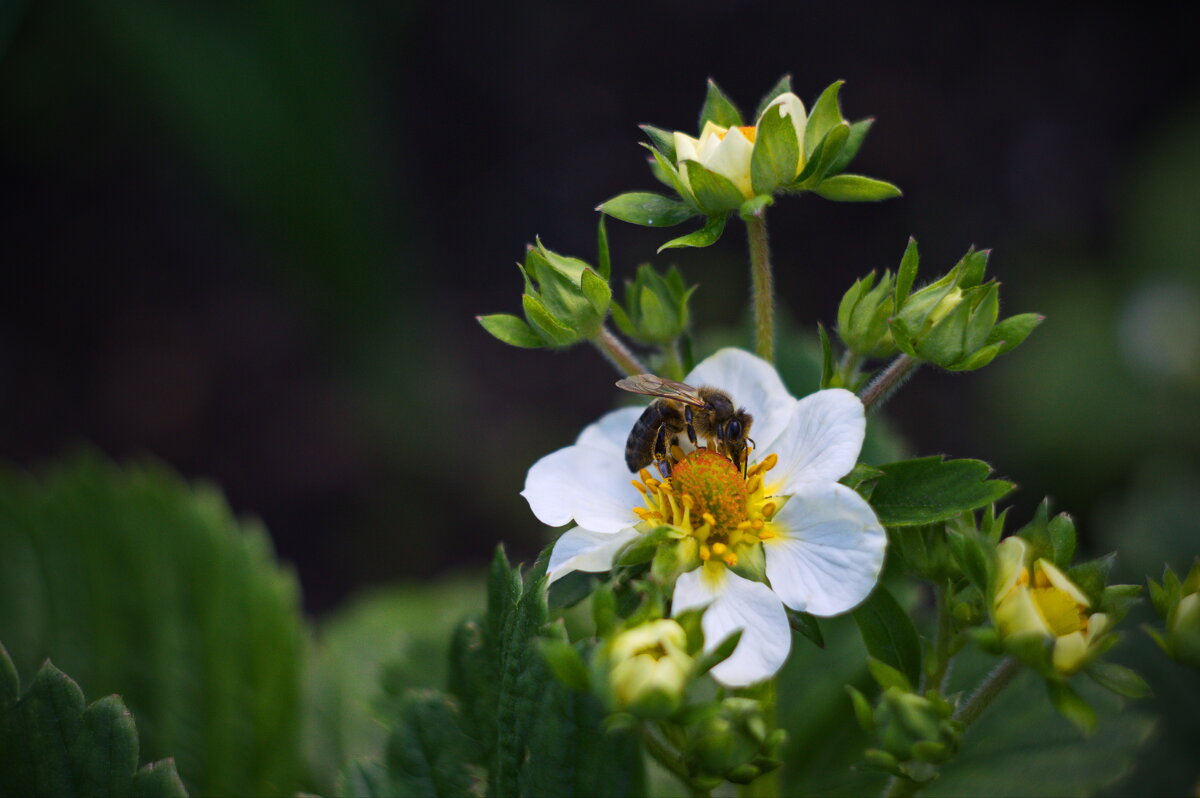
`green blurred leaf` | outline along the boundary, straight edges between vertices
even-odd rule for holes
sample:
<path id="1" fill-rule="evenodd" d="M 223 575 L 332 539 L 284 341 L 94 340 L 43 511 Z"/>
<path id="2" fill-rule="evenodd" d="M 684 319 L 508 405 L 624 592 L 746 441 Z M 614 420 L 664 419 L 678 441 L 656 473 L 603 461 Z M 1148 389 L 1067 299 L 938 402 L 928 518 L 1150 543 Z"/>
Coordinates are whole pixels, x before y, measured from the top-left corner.
<path id="1" fill-rule="evenodd" d="M 1149 697 L 1152 693 L 1150 686 L 1141 676 L 1131 669 L 1115 663 L 1098 661 L 1091 664 L 1086 671 L 1088 676 L 1103 687 L 1123 697 L 1136 699 Z"/>
<path id="2" fill-rule="evenodd" d="M 932 456 L 879 466 L 885 475 L 876 484 L 870 500 L 881 523 L 886 526 L 916 526 L 947 520 L 959 514 L 988 505 L 1010 492 L 1014 485 L 1008 481 L 987 479 L 992 469 L 984 462 L 968 459 L 945 461 L 942 456 Z"/>
<path id="3" fill-rule="evenodd" d="M 461 730 L 459 709 L 450 699 L 433 691 L 423 691 L 410 696 L 403 706 L 398 720 L 387 743 L 386 760 L 392 788 L 387 794 L 431 798 L 468 798 L 484 795 L 484 781 L 478 768 L 470 764 L 479 757 L 475 742 Z"/>
<path id="4" fill-rule="evenodd" d="M 306 657 L 295 578 L 276 564 L 268 536 L 259 525 L 235 520 L 222 497 L 213 488 L 188 486 L 160 465 L 119 468 L 95 455 L 81 455 L 46 472 L 38 482 L 0 473 L 0 639 L 20 641 L 16 670 L 29 674 L 47 656 L 64 667 L 88 693 L 119 692 L 140 723 L 142 754 L 151 760 L 173 755 L 188 789 L 201 794 L 273 795 L 298 789 L 304 780 L 300 757 L 301 675 Z"/>
<path id="5" fill-rule="evenodd" d="M 119 696 L 109 695 L 86 707 L 83 693 L 75 682 L 48 661 L 41 667 L 25 695 L 0 702 L 0 795 L 63 798 L 72 796 L 119 797 L 146 792 L 152 785 L 159 796 L 183 796 L 187 794 L 171 759 L 137 770 L 139 749 L 137 727 Z M 16 671 L 5 648 L 0 643 L 0 670 L 15 675 Z M 19 682 L 14 686 L 19 693 Z"/>
<path id="6" fill-rule="evenodd" d="M 851 202 L 880 201 L 902 196 L 900 189 L 888 182 L 854 174 L 839 174 L 825 179 L 811 191 L 824 198 L 835 201 Z"/>
<path id="7" fill-rule="evenodd" d="M 670 248 L 691 247 L 705 247 L 710 246 L 720 239 L 726 223 L 726 215 L 710 216 L 702 228 L 690 234 L 670 240 L 658 248 L 658 253 Z"/>
<path id="8" fill-rule="evenodd" d="M 1095 731 L 1097 724 L 1096 714 L 1090 703 L 1065 683 L 1049 680 L 1046 683 L 1047 692 L 1051 703 L 1059 713 L 1073 724 L 1083 735 L 1088 736 Z"/>
<path id="9" fill-rule="evenodd" d="M 546 346 L 546 342 L 522 319 L 510 314 L 494 314 L 475 317 L 478 322 L 494 337 L 507 344 L 523 348 L 538 348 Z"/>
<path id="10" fill-rule="evenodd" d="M 903 674 L 912 686 L 918 684 L 921 670 L 921 652 L 920 639 L 907 612 L 903 610 L 886 587 L 878 584 L 869 598 L 852 612 L 868 652 L 871 656 Z"/>
<path id="11" fill-rule="evenodd" d="M 727 128 L 743 125 L 741 113 L 711 78 L 707 81 L 707 91 L 706 96 L 699 119 L 699 129 L 701 133 L 707 122 L 711 121 L 720 126 Z"/>
<path id="12" fill-rule="evenodd" d="M 603 213 L 626 222 L 644 226 L 661 227 L 670 227 L 681 223 L 696 214 L 695 210 L 686 203 L 651 192 L 628 192 L 606 201 L 596 208 Z"/>

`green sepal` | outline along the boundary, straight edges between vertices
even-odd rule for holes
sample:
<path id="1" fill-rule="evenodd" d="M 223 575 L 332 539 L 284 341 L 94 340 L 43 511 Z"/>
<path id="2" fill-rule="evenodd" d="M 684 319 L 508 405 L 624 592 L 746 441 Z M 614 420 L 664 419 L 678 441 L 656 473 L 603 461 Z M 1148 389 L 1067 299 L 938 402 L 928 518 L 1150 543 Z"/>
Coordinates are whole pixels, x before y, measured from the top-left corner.
<path id="1" fill-rule="evenodd" d="M 820 648 L 825 648 L 825 641 L 817 618 L 811 614 L 789 608 L 785 608 L 790 627 Z"/>
<path id="2" fill-rule="evenodd" d="M 734 183 L 724 176 L 710 170 L 697 161 L 685 159 L 682 163 L 682 168 L 686 169 L 690 186 L 700 208 L 710 215 L 737 210 L 746 199 Z"/>
<path id="3" fill-rule="evenodd" d="M 597 229 L 597 270 L 605 282 L 609 281 L 611 277 L 611 255 L 605 221 L 604 215 L 600 215 Z"/>
<path id="4" fill-rule="evenodd" d="M 830 175 L 835 175 L 844 171 L 857 154 L 874 122 L 874 118 L 868 118 L 851 124 L 848 136 L 844 145 L 828 171 Z"/>
<path id="5" fill-rule="evenodd" d="M 743 634 L 743 630 L 737 630 L 725 638 L 713 649 L 698 656 L 694 662 L 693 676 L 699 676 L 706 674 L 714 667 L 730 657 L 738 644 Z"/>
<path id="6" fill-rule="evenodd" d="M 677 333 L 677 325 L 675 321 L 675 309 L 665 305 L 656 293 L 648 286 L 642 286 L 639 299 L 641 308 L 642 320 L 642 326 L 645 330 L 647 338 L 660 341 L 671 341 Z"/>
<path id="7" fill-rule="evenodd" d="M 1022 343 L 1031 333 L 1038 326 L 1045 320 L 1044 316 L 1034 313 L 1024 313 L 1007 318 L 997 323 L 992 329 L 986 341 L 990 345 L 995 344 L 999 346 L 998 354 L 1006 353 Z"/>
<path id="8" fill-rule="evenodd" d="M 677 155 L 674 142 L 674 133 L 648 124 L 638 126 L 647 136 L 651 141 L 654 147 L 659 151 L 672 163 L 677 160 Z"/>
<path id="9" fill-rule="evenodd" d="M 1064 512 L 1057 515 L 1047 523 L 1046 530 L 1053 554 L 1053 563 L 1061 569 L 1067 569 L 1074 558 L 1077 539 L 1075 525 L 1072 517 Z"/>
<path id="10" fill-rule="evenodd" d="M 834 378 L 836 371 L 833 362 L 832 348 L 829 336 L 823 324 L 817 322 L 819 341 L 821 348 L 821 362 L 822 366 L 819 389 L 834 387 Z"/>
<path id="11" fill-rule="evenodd" d="M 1087 596 L 1094 606 L 1099 606 L 1104 598 L 1104 589 L 1116 559 L 1116 552 L 1110 553 L 1079 564 L 1067 570 L 1066 575 Z"/>
<path id="12" fill-rule="evenodd" d="M 809 113 L 803 143 L 806 155 L 811 155 L 817 146 L 830 130 L 843 122 L 838 94 L 845 81 L 839 79 L 826 88 L 819 97 Z"/>
<path id="13" fill-rule="evenodd" d="M 915 689 L 913 683 L 909 676 L 892 666 L 872 656 L 868 656 L 867 661 L 868 669 L 872 677 L 883 691 L 893 688 L 906 692 L 911 692 Z"/>
<path id="14" fill-rule="evenodd" d="M 658 227 L 668 227 L 677 225 L 696 215 L 696 211 L 687 203 L 676 200 L 651 192 L 629 192 L 617 196 L 597 206 L 596 210 L 623 221 L 643 226 Z"/>
<path id="15" fill-rule="evenodd" d="M 769 105 L 778 97 L 786 93 L 792 92 L 791 78 L 791 74 L 785 74 L 779 80 L 763 97 L 757 107 L 754 116 L 754 120 L 759 120 Z"/>
<path id="16" fill-rule="evenodd" d="M 774 204 L 774 198 L 769 195 L 761 194 L 744 201 L 739 208 L 739 217 L 746 221 L 750 221 L 755 218 L 762 216 L 766 207 Z"/>
<path id="17" fill-rule="evenodd" d="M 607 315 L 612 296 L 611 290 L 607 282 L 594 271 L 589 268 L 582 273 L 580 286 L 581 290 L 597 315 L 602 319 Z"/>
<path id="18" fill-rule="evenodd" d="M 737 108 L 720 89 L 713 79 L 709 78 L 707 84 L 707 90 L 705 99 L 699 119 L 699 131 L 703 132 L 706 123 L 710 121 L 722 127 L 729 128 L 743 125 L 742 116 Z"/>
<path id="19" fill-rule="evenodd" d="M 578 338 L 577 333 L 559 322 L 552 316 L 538 297 L 530 294 L 523 294 L 522 303 L 526 317 L 534 330 L 551 346 L 567 346 L 575 342 Z"/>
<path id="20" fill-rule="evenodd" d="M 947 461 L 940 455 L 885 464 L 879 467 L 885 476 L 877 482 L 870 501 L 881 523 L 886 526 L 918 526 L 947 520 L 959 514 L 980 508 L 1000 499 L 1015 487 L 1010 481 L 987 479 L 992 469 L 983 461 L 964 459 Z"/>
<path id="21" fill-rule="evenodd" d="M 919 265 L 919 253 L 917 241 L 914 237 L 910 237 L 907 244 L 897 271 L 893 313 L 897 315 L 910 293 L 916 277 Z"/>
<path id="22" fill-rule="evenodd" d="M 759 121 L 751 158 L 751 175 L 752 187 L 756 194 L 770 194 L 780 187 L 790 184 L 797 175 L 797 167 L 800 162 L 800 143 L 797 138 L 795 126 L 790 116 L 782 113 L 783 106 L 778 106 L 776 110 L 763 114 Z"/>
<path id="23" fill-rule="evenodd" d="M 900 606 L 884 586 L 878 584 L 869 597 L 851 613 L 858 627 L 868 652 L 872 657 L 902 673 L 911 684 L 916 684 L 920 676 L 922 654 L 918 635 L 910 617 Z"/>
<path id="24" fill-rule="evenodd" d="M 990 583 L 990 559 L 984 551 L 983 546 L 974 533 L 968 534 L 957 530 L 947 529 L 946 537 L 952 556 L 967 579 L 983 596 L 987 596 Z"/>
<path id="25" fill-rule="evenodd" d="M 853 489 L 869 501 L 873 492 L 876 482 L 885 476 L 885 472 L 875 467 L 859 462 L 840 482 Z"/>
<path id="26" fill-rule="evenodd" d="M 970 317 L 965 325 L 963 350 L 968 353 L 975 352 L 985 345 L 998 317 L 999 309 L 999 283 L 992 282 L 984 287 L 983 295 L 973 306 Z"/>
<path id="27" fill-rule="evenodd" d="M 964 359 L 953 365 L 943 367 L 949 371 L 956 372 L 974 371 L 986 366 L 1002 352 L 1000 344 L 992 344 L 979 349 Z"/>
<path id="28" fill-rule="evenodd" d="M 872 708 L 863 693 L 853 686 L 848 684 L 843 686 L 850 698 L 855 716 L 860 727 L 869 734 L 874 732 L 875 726 Z"/>
<path id="29" fill-rule="evenodd" d="M 1085 672 L 1092 680 L 1114 693 L 1127 698 L 1136 699 L 1146 698 L 1152 695 L 1152 691 L 1149 685 L 1141 676 L 1131 669 L 1114 663 L 1102 662 L 1097 661 L 1088 666 Z"/>
<path id="30" fill-rule="evenodd" d="M 971 315 L 971 298 L 964 295 L 949 313 L 941 319 L 915 344 L 918 354 L 922 360 L 949 369 L 969 353 L 965 349 L 965 331 Z"/>
<path id="31" fill-rule="evenodd" d="M 616 560 L 617 565 L 625 567 L 636 565 L 651 561 L 659 547 L 665 544 L 678 533 L 670 525 L 661 525 L 653 530 L 643 534 L 626 544 L 618 554 Z"/>
<path id="32" fill-rule="evenodd" d="M 616 596 L 611 584 L 606 583 L 599 586 L 592 592 L 591 609 L 592 619 L 596 629 L 596 635 L 600 638 L 608 638 L 617 628 L 620 620 L 618 612 L 618 604 Z"/>
<path id="33" fill-rule="evenodd" d="M 513 346 L 524 348 L 540 348 L 545 346 L 546 342 L 523 319 L 511 314 L 492 314 L 475 317 L 482 327 L 496 338 L 503 342 Z"/>
<path id="34" fill-rule="evenodd" d="M 540 639 L 538 645 L 551 672 L 561 683 L 574 690 L 589 690 L 591 682 L 589 669 L 580 652 L 564 639 Z"/>
<path id="35" fill-rule="evenodd" d="M 847 140 L 849 133 L 849 125 L 844 123 L 835 126 L 822 138 L 816 148 L 807 159 L 803 168 L 789 187 L 792 190 L 812 190 L 821 183 L 831 172 L 831 168 L 838 158 Z"/>
<path id="36" fill-rule="evenodd" d="M 664 250 L 672 248 L 689 247 L 709 247 L 721 238 L 726 222 L 726 216 L 724 214 L 709 217 L 701 229 L 687 235 L 673 239 L 660 246 L 657 251 L 661 253 Z"/>
<path id="37" fill-rule="evenodd" d="M 665 175 L 670 185 L 677 193 L 683 201 L 699 209 L 694 194 L 680 176 L 677 168 L 674 164 L 674 159 L 669 160 L 654 147 L 645 143 L 641 144 L 651 153 L 655 162 Z"/>
<path id="38" fill-rule="evenodd" d="M 617 303 L 613 303 L 610 307 L 610 312 L 619 330 L 627 336 L 633 338 L 637 333 L 637 329 L 633 322 L 621 306 Z"/>
<path id="39" fill-rule="evenodd" d="M 1095 730 L 1097 723 L 1095 711 L 1089 703 L 1069 686 L 1063 682 L 1055 680 L 1047 680 L 1046 684 L 1047 690 L 1051 703 L 1060 714 L 1074 725 L 1085 736 L 1090 736 Z"/>
<path id="40" fill-rule="evenodd" d="M 819 196 L 833 201 L 854 202 L 880 201 L 902 196 L 901 190 L 894 185 L 885 181 L 854 174 L 841 174 L 827 178 L 811 190 Z"/>
<path id="41" fill-rule="evenodd" d="M 913 335 L 904 319 L 897 315 L 887 320 L 894 341 L 901 352 L 915 358 L 920 359 L 916 351 L 913 339 Z"/>

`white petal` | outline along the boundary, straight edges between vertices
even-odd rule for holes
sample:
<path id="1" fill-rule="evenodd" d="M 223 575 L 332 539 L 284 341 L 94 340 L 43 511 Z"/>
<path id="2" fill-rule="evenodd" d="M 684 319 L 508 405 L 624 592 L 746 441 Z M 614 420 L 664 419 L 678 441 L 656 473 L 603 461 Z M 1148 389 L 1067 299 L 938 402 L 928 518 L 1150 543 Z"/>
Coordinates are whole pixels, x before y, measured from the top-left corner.
<path id="1" fill-rule="evenodd" d="M 673 614 L 709 605 L 702 619 L 706 651 L 710 651 L 736 630 L 744 630 L 734 654 L 713 668 L 712 674 L 720 683 L 733 687 L 745 686 L 768 678 L 776 673 L 785 661 L 790 650 L 791 632 L 784 608 L 779 599 L 765 584 L 748 580 L 721 566 L 706 566 L 684 574 L 678 578 L 673 597 Z"/>
<path id="2" fill-rule="evenodd" d="M 632 477 L 624 461 L 624 441 L 643 408 L 626 408 L 609 413 L 597 422 L 584 429 L 576 443 L 545 456 L 530 468 L 522 494 L 539 520 L 551 526 L 561 526 L 573 520 L 581 526 L 597 532 L 612 533 L 635 526 L 639 521 L 631 509 L 642 504 L 642 497 L 631 484 Z"/>
<path id="3" fill-rule="evenodd" d="M 759 451 L 765 454 L 774 451 L 770 446 L 789 423 L 796 401 L 787 390 L 775 368 L 764 360 L 744 350 L 733 348 L 724 348 L 702 361 L 685 377 L 685 382 L 696 387 L 711 386 L 726 391 L 737 405 L 746 409 L 754 417 L 750 434 L 755 441 Z"/>
<path id="4" fill-rule="evenodd" d="M 696 147 L 696 160 L 703 164 L 707 163 L 720 144 L 727 129 L 717 125 L 709 120 L 702 131 Z"/>
<path id="5" fill-rule="evenodd" d="M 673 136 L 676 155 L 676 163 L 686 160 L 696 160 L 699 141 L 683 133 L 676 131 Z"/>
<path id="6" fill-rule="evenodd" d="M 613 557 L 625 543 L 637 537 L 639 533 L 633 528 L 614 533 L 601 533 L 575 526 L 562 534 L 555 543 L 547 568 L 550 583 L 572 571 L 603 572 L 611 569 Z"/>
<path id="7" fill-rule="evenodd" d="M 853 490 L 837 483 L 802 484 L 776 516 L 772 526 L 778 537 L 765 541 L 766 572 L 774 591 L 788 607 L 820 616 L 830 616 L 848 611 L 866 599 L 876 584 L 883 566 L 887 536 L 869 504 Z"/>
<path id="8" fill-rule="evenodd" d="M 1000 601 L 1012 590 L 1026 569 L 1027 547 L 1023 539 L 1013 534 L 999 543 L 995 550 L 996 569 L 994 601 Z"/>
<path id="9" fill-rule="evenodd" d="M 701 151 L 702 164 L 709 169 L 728 178 L 747 198 L 754 197 L 751 181 L 751 161 L 753 145 L 737 127 L 730 129 L 711 152 Z"/>
<path id="10" fill-rule="evenodd" d="M 835 482 L 849 472 L 857 462 L 865 436 L 865 414 L 862 402 L 851 392 L 841 388 L 822 390 L 805 397 L 796 404 L 784 432 L 770 448 L 779 456 L 778 466 L 765 477 L 772 491 L 785 494 L 794 492 L 797 486 L 804 483 Z"/>
<path id="11" fill-rule="evenodd" d="M 798 96 L 791 92 L 787 92 L 775 98 L 764 112 L 764 116 L 771 108 L 780 108 L 792 121 L 796 132 L 800 153 L 796 174 L 801 170 L 805 162 L 804 145 L 804 138 L 807 120 L 806 112 L 803 103 Z"/>

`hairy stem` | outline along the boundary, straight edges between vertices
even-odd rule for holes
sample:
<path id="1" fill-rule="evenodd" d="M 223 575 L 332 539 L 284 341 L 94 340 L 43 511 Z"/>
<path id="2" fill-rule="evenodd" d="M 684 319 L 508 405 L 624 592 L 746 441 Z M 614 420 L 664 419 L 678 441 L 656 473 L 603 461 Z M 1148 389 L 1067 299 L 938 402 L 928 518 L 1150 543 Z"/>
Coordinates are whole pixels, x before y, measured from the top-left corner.
<path id="1" fill-rule="evenodd" d="M 887 368 L 872 380 L 859 396 L 867 411 L 875 410 L 884 403 L 911 375 L 920 364 L 920 361 L 905 354 L 901 354 L 890 363 Z"/>
<path id="2" fill-rule="evenodd" d="M 844 353 L 839 364 L 837 372 L 841 380 L 842 387 L 854 390 L 854 383 L 858 380 L 859 368 L 864 358 L 848 348 Z"/>
<path id="3" fill-rule="evenodd" d="M 776 768 L 760 776 L 748 784 L 739 786 L 738 791 L 739 798 L 778 798 L 781 794 L 781 786 L 780 782 L 781 768 Z M 777 679 L 771 678 L 765 682 L 746 690 L 746 694 L 758 699 L 762 708 L 762 717 L 768 730 L 777 728 Z"/>
<path id="4" fill-rule="evenodd" d="M 1013 658 L 1007 658 L 993 669 L 965 703 L 955 713 L 955 719 L 962 723 L 964 730 L 979 718 L 996 697 L 1004 690 L 1020 670 L 1020 662 Z"/>
<path id="5" fill-rule="evenodd" d="M 773 277 L 765 218 L 761 213 L 745 220 L 748 236 L 751 266 L 756 347 L 757 354 L 769 362 L 774 363 L 774 344 L 775 334 Z"/>
<path id="6" fill-rule="evenodd" d="M 934 591 L 937 615 L 937 628 L 934 648 L 935 668 L 925 687 L 941 691 L 948 671 L 950 656 L 950 639 L 952 634 L 953 622 L 950 607 L 950 598 L 948 594 L 948 587 L 944 585 L 935 585 Z"/>
<path id="7" fill-rule="evenodd" d="M 644 724 L 641 728 L 641 734 L 646 750 L 656 762 L 675 776 L 687 787 L 689 794 L 695 798 L 706 797 L 710 795 L 711 791 L 701 787 L 694 782 L 677 753 L 671 749 L 663 742 Z"/>
<path id="8" fill-rule="evenodd" d="M 602 325 L 591 341 L 597 348 L 624 377 L 648 372 L 646 368 L 640 361 L 608 327 Z"/>

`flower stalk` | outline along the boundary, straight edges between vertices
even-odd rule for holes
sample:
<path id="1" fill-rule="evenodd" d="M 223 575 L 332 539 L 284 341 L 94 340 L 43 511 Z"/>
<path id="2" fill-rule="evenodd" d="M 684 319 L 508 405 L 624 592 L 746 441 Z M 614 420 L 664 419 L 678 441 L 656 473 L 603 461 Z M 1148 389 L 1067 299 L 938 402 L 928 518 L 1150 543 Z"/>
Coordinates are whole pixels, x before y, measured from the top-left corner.
<path id="1" fill-rule="evenodd" d="M 1021 667 L 1019 660 L 1010 657 L 1001 662 L 985 679 L 966 702 L 956 711 L 954 718 L 962 724 L 964 731 L 979 718 L 992 702 L 1011 682 Z"/>
<path id="2" fill-rule="evenodd" d="M 775 334 L 773 277 L 764 210 L 760 210 L 755 214 L 745 219 L 750 253 L 755 327 L 755 339 L 756 353 L 769 363 L 774 363 L 774 346 Z"/>
<path id="3" fill-rule="evenodd" d="M 877 409 L 910 377 L 920 365 L 920 361 L 906 354 L 901 354 L 890 363 L 885 370 L 872 380 L 861 394 L 860 398 L 868 412 Z"/>
<path id="4" fill-rule="evenodd" d="M 640 727 L 642 740 L 646 750 L 655 761 L 684 784 L 692 798 L 707 798 L 712 791 L 700 785 L 692 778 L 678 753 L 674 751 L 665 743 L 658 738 L 645 724 Z"/>
<path id="5" fill-rule="evenodd" d="M 605 325 L 601 325 L 596 334 L 591 341 L 606 359 L 624 376 L 646 373 L 647 369 L 625 344 Z"/>

